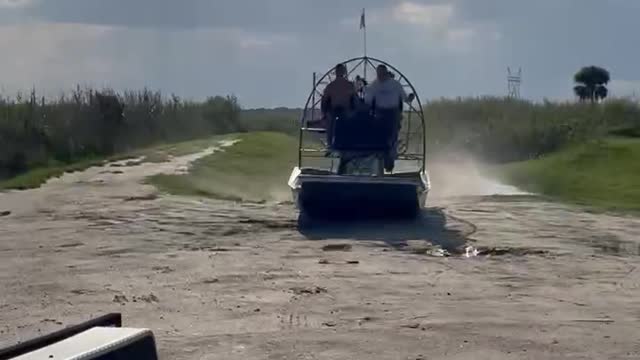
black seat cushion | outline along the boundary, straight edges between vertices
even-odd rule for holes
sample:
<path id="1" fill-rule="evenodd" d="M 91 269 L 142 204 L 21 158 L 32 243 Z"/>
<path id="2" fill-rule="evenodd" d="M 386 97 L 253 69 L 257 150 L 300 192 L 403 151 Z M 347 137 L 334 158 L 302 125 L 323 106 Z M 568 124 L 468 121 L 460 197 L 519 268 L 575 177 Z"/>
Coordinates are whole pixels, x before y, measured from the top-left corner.
<path id="1" fill-rule="evenodd" d="M 384 152 L 388 151 L 391 147 L 394 127 L 398 126 L 397 112 L 393 111 L 382 112 L 380 111 L 374 114 L 368 111 L 359 111 L 342 117 L 339 116 L 334 119 L 333 130 L 333 140 L 331 148 L 334 150 L 343 151 Z"/>

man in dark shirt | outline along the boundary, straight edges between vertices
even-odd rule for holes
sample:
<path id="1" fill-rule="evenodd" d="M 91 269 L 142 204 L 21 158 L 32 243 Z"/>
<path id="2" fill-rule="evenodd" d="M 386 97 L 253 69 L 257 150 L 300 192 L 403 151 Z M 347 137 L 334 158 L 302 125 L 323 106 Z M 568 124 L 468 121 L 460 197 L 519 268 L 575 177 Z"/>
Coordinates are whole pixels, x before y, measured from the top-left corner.
<path id="1" fill-rule="evenodd" d="M 335 66 L 335 72 L 336 78 L 325 87 L 321 102 L 321 111 L 327 122 L 327 141 L 329 146 L 331 146 L 333 135 L 334 122 L 337 117 L 347 116 L 353 109 L 355 105 L 356 95 L 356 90 L 354 84 L 347 79 L 347 69 L 345 65 L 341 63 Z"/>

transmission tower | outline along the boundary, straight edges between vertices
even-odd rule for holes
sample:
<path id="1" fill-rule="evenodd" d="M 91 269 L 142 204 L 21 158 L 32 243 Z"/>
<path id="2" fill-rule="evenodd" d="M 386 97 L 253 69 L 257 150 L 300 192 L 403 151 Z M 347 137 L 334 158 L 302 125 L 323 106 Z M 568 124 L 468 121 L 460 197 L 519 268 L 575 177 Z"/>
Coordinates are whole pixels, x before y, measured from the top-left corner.
<path id="1" fill-rule="evenodd" d="M 520 89 L 522 81 L 522 70 L 520 67 L 517 72 L 518 73 L 513 72 L 509 66 L 508 68 L 507 80 L 508 82 L 508 97 L 517 99 L 520 98 Z"/>

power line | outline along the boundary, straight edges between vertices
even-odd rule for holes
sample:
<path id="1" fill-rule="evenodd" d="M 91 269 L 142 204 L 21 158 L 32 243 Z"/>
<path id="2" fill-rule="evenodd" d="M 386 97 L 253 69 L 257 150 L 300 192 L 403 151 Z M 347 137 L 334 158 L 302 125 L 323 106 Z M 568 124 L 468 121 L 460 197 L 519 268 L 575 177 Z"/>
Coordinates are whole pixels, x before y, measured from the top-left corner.
<path id="1" fill-rule="evenodd" d="M 507 72 L 508 92 L 508 97 L 518 99 L 520 98 L 520 89 L 522 82 L 522 70 L 520 67 L 516 73 L 512 71 L 510 67 L 507 68 L 508 74 Z"/>

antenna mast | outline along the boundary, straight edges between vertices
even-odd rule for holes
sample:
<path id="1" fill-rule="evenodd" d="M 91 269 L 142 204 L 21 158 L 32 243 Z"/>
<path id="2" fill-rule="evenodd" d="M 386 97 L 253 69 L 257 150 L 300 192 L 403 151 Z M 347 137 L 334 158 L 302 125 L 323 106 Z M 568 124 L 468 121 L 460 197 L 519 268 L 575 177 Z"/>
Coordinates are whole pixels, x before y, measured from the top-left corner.
<path id="1" fill-rule="evenodd" d="M 360 19 L 360 30 L 363 30 L 363 40 L 364 58 L 366 59 L 367 57 L 367 38 L 366 25 L 365 12 L 365 8 L 363 8 L 362 11 Z M 366 60 L 365 60 L 364 73 L 364 78 L 366 81 L 367 65 Z"/>

